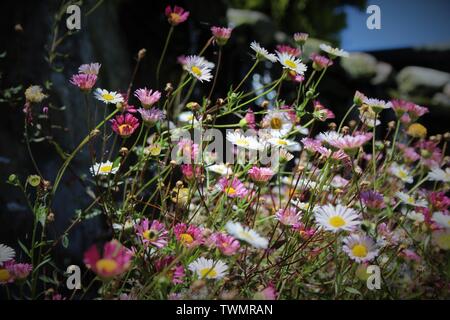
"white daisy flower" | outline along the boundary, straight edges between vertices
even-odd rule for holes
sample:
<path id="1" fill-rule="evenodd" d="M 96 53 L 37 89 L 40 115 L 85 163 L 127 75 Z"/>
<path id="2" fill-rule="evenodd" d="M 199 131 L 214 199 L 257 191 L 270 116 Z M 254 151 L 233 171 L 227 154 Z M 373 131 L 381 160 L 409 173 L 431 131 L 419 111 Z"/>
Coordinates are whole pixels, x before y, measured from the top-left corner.
<path id="1" fill-rule="evenodd" d="M 255 41 L 253 41 L 250 46 L 250 48 L 254 50 L 256 54 L 256 59 L 261 60 L 268 60 L 272 62 L 276 62 L 277 61 L 277 57 L 273 54 L 270 54 L 265 48 L 261 47 L 261 45 Z"/>
<path id="2" fill-rule="evenodd" d="M 2 244 L 0 244 L 0 265 L 4 264 L 3 263 L 13 259 L 15 256 L 15 250 L 10 247 L 6 245 Z"/>
<path id="3" fill-rule="evenodd" d="M 439 225 L 445 228 L 450 228 L 450 215 L 447 215 L 442 212 L 438 211 L 439 212 L 434 212 L 432 216 L 432 220 Z"/>
<path id="4" fill-rule="evenodd" d="M 321 44 L 320 47 L 321 50 L 329 54 L 331 58 L 340 57 L 349 57 L 349 53 L 343 50 L 344 49 L 334 48 L 329 45 L 325 44 Z"/>
<path id="5" fill-rule="evenodd" d="M 99 163 L 95 163 L 95 164 L 91 166 L 90 171 L 93 176 L 102 175 L 114 174 L 119 170 L 119 166 L 113 167 L 114 163 L 110 161 L 106 161 L 106 162 Z"/>
<path id="6" fill-rule="evenodd" d="M 252 136 L 245 136 L 239 132 L 235 131 L 236 132 L 228 132 L 226 138 L 229 141 L 233 144 L 246 149 L 253 150 L 261 150 L 265 147 L 258 141 L 258 139 Z"/>
<path id="7" fill-rule="evenodd" d="M 440 248 L 444 250 L 450 250 L 450 228 L 445 228 L 447 229 L 437 230 L 432 232 L 432 242 Z"/>
<path id="8" fill-rule="evenodd" d="M 247 227 L 242 226 L 239 222 L 234 222 L 230 221 L 226 223 L 225 227 L 228 233 L 240 240 L 242 240 L 248 243 L 256 248 L 266 249 L 268 245 L 268 240 L 262 237 L 255 231 Z"/>
<path id="9" fill-rule="evenodd" d="M 434 167 L 428 174 L 428 180 L 435 181 L 439 181 L 446 182 L 446 183 L 450 182 L 450 167 L 446 168 L 445 171 L 442 169 L 438 167 Z"/>
<path id="10" fill-rule="evenodd" d="M 301 60 L 289 54 L 284 52 L 282 53 L 277 51 L 277 60 L 282 64 L 283 68 L 291 70 L 297 73 L 298 74 L 302 75 L 306 72 L 307 68 L 307 66 L 301 62 Z"/>
<path id="11" fill-rule="evenodd" d="M 190 111 L 184 111 L 186 112 L 181 112 L 178 116 L 178 120 L 181 122 L 190 124 L 193 123 L 195 125 L 199 124 L 199 121 L 195 118 L 194 114 Z"/>
<path id="12" fill-rule="evenodd" d="M 98 100 L 99 100 L 106 104 L 115 104 L 120 103 L 124 101 L 124 99 L 122 95 L 114 91 L 109 91 L 105 89 L 97 88 L 94 93 L 94 97 Z"/>
<path id="13" fill-rule="evenodd" d="M 224 176 L 229 175 L 232 173 L 232 169 L 223 163 L 219 163 L 221 164 L 214 164 L 206 167 L 206 170 L 214 172 Z"/>
<path id="14" fill-rule="evenodd" d="M 278 147 L 282 147 L 287 149 L 291 151 L 300 151 L 301 148 L 299 143 L 295 141 L 287 139 L 277 138 L 271 138 L 267 140 L 270 144 L 271 144 Z"/>
<path id="15" fill-rule="evenodd" d="M 344 242 L 343 251 L 346 252 L 351 259 L 359 263 L 371 261 L 378 255 L 379 251 L 374 241 L 370 237 L 363 235 L 355 234 L 351 234 L 342 241 Z"/>
<path id="16" fill-rule="evenodd" d="M 400 200 L 402 202 L 405 204 L 417 207 L 427 207 L 428 205 L 428 203 L 424 200 L 416 200 L 413 196 L 403 192 L 399 191 L 400 192 L 396 192 L 396 195 Z"/>
<path id="17" fill-rule="evenodd" d="M 425 221 L 425 218 L 423 214 L 414 210 L 409 210 L 405 208 L 402 208 L 402 214 L 406 216 L 409 219 L 413 220 L 413 221 L 421 223 Z"/>
<path id="18" fill-rule="evenodd" d="M 211 73 L 212 69 L 214 68 L 214 64 L 199 56 L 194 55 L 186 57 L 186 61 L 183 67 L 190 74 L 201 82 L 206 81 L 210 82 L 213 77 Z"/>
<path id="19" fill-rule="evenodd" d="M 390 172 L 396 176 L 396 177 L 400 178 L 403 182 L 407 183 L 411 183 L 414 181 L 412 176 L 410 174 L 409 170 L 407 170 L 405 166 L 401 165 L 396 164 L 398 163 L 393 163 L 390 168 Z"/>
<path id="20" fill-rule="evenodd" d="M 360 217 L 354 209 L 346 207 L 340 204 L 334 205 L 328 204 L 314 209 L 315 217 L 316 222 L 323 228 L 326 230 L 334 232 L 341 231 L 339 230 L 351 231 L 355 230 L 361 223 Z"/>
<path id="21" fill-rule="evenodd" d="M 335 131 L 326 131 L 328 132 L 319 133 L 316 137 L 315 139 L 319 141 L 328 143 L 331 141 L 342 139 L 343 135 Z"/>
<path id="22" fill-rule="evenodd" d="M 223 278 L 226 274 L 228 267 L 225 263 L 219 260 L 215 261 L 211 259 L 207 259 L 203 257 L 201 257 L 189 264 L 188 269 L 197 274 L 199 278 L 204 279 L 219 279 Z"/>
<path id="23" fill-rule="evenodd" d="M 286 112 L 280 111 L 273 111 L 275 112 L 270 112 L 266 115 L 262 121 L 262 128 L 269 129 L 269 133 L 271 136 L 278 137 L 284 136 L 290 132 L 293 126 L 293 124 Z"/>
<path id="24" fill-rule="evenodd" d="M 382 110 L 391 108 L 392 104 L 388 103 L 386 103 L 386 101 L 378 99 L 372 98 L 365 98 L 363 101 L 363 103 L 367 105 L 375 112 L 381 112 Z"/>

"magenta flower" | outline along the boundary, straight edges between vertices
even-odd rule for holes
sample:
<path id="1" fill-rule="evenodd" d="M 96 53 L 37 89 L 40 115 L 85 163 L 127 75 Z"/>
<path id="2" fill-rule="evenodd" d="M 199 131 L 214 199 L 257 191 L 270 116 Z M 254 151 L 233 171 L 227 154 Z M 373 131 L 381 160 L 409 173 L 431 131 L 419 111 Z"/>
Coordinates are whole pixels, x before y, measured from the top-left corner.
<path id="1" fill-rule="evenodd" d="M 248 170 L 248 173 L 252 181 L 259 185 L 263 185 L 269 182 L 269 181 L 273 176 L 275 174 L 272 169 L 268 168 L 260 168 L 255 166 Z"/>
<path id="2" fill-rule="evenodd" d="M 128 249 L 118 242 L 118 241 L 114 239 L 104 244 L 103 250 L 99 251 L 98 246 L 94 244 L 84 253 L 84 262 L 88 268 L 92 269 L 96 274 L 103 278 L 111 278 L 121 274 L 129 268 L 133 254 L 131 250 Z"/>
<path id="3" fill-rule="evenodd" d="M 384 202 L 384 196 L 379 193 L 372 190 L 368 190 L 366 191 L 362 191 L 360 194 L 361 199 L 364 205 L 368 208 L 374 210 L 382 209 L 386 207 L 385 203 Z"/>
<path id="4" fill-rule="evenodd" d="M 301 51 L 299 48 L 295 48 L 288 45 L 285 45 L 281 44 L 283 45 L 278 45 L 276 46 L 276 50 L 281 53 L 286 53 L 290 55 L 295 57 L 299 57 L 301 55 Z"/>
<path id="5" fill-rule="evenodd" d="M 421 157 L 420 162 L 425 166 L 429 168 L 433 168 L 434 167 L 439 166 L 440 163 L 442 159 L 442 151 L 438 146 L 439 143 L 428 140 L 419 140 L 415 145 L 415 147 L 419 149 Z"/>
<path id="6" fill-rule="evenodd" d="M 276 300 L 277 298 L 277 293 L 275 287 L 271 282 L 267 287 L 262 290 L 257 292 L 255 295 L 255 299 L 260 300 Z"/>
<path id="7" fill-rule="evenodd" d="M 172 26 L 176 26 L 181 23 L 185 22 L 188 18 L 189 16 L 189 12 L 184 10 L 183 8 L 175 5 L 172 10 L 171 5 L 168 5 L 165 10 L 165 14 L 168 19 L 168 21 Z"/>
<path id="8" fill-rule="evenodd" d="M 231 198 L 241 198 L 245 197 L 248 193 L 248 191 L 240 180 L 235 177 L 231 180 L 229 180 L 225 177 L 222 177 L 218 182 L 218 187 L 221 191 L 225 192 L 226 195 Z"/>
<path id="9" fill-rule="evenodd" d="M 160 272 L 166 269 L 166 274 L 172 282 L 174 284 L 182 284 L 184 281 L 185 274 L 185 270 L 183 266 L 179 263 L 173 263 L 176 257 L 172 256 L 166 256 L 162 258 L 155 261 L 155 268 L 157 272 Z"/>
<path id="10" fill-rule="evenodd" d="M 209 237 L 208 242 L 212 247 L 215 247 L 219 249 L 221 253 L 227 256 L 231 256 L 237 253 L 240 248 L 240 244 L 239 241 L 232 236 L 224 233 L 219 232 L 215 232 L 217 233 L 214 233 Z"/>
<path id="11" fill-rule="evenodd" d="M 178 223 L 174 228 L 174 233 L 177 240 L 183 245 L 190 248 L 195 247 L 204 243 L 204 241 L 202 229 L 194 225 L 189 225 L 182 223 Z"/>
<path id="12" fill-rule="evenodd" d="M 80 73 L 82 74 L 77 74 L 72 76 L 70 82 L 71 83 L 79 88 L 84 91 L 90 91 L 94 86 L 97 80 L 97 75 L 93 74 L 84 74 Z"/>
<path id="13" fill-rule="evenodd" d="M 252 129 L 256 129 L 256 122 L 254 113 L 252 109 L 249 109 L 246 114 L 244 118 L 248 127 Z"/>
<path id="14" fill-rule="evenodd" d="M 287 226 L 291 226 L 295 228 L 299 227 L 301 222 L 300 223 L 301 216 L 300 212 L 299 212 L 294 208 L 288 207 L 290 208 L 284 209 L 279 209 L 275 215 L 276 220 L 277 220 L 282 224 Z"/>
<path id="15" fill-rule="evenodd" d="M 184 139 L 180 139 L 177 145 L 178 150 L 177 153 L 177 157 L 182 158 L 184 163 L 191 163 L 197 159 L 198 159 L 199 155 L 199 146 L 189 139 L 183 138 Z"/>
<path id="16" fill-rule="evenodd" d="M 214 39 L 214 42 L 221 46 L 225 45 L 229 39 L 231 35 L 232 29 L 230 28 L 213 26 L 212 28 L 211 26 L 211 31 L 213 35 Z"/>
<path id="17" fill-rule="evenodd" d="M 333 61 L 327 57 L 325 56 L 320 55 L 316 53 L 312 53 L 310 56 L 310 58 L 312 61 L 312 68 L 318 71 L 324 70 L 323 69 L 333 65 Z"/>
<path id="18" fill-rule="evenodd" d="M 127 114 L 123 115 L 118 115 L 115 119 L 111 120 L 112 127 L 113 131 L 120 135 L 121 137 L 126 138 L 127 138 L 133 134 L 135 130 L 139 127 L 139 122 L 137 118 L 130 114 Z"/>
<path id="19" fill-rule="evenodd" d="M 399 99 L 395 99 L 391 101 L 390 100 L 390 105 L 395 112 L 398 118 L 402 118 L 403 116 L 407 115 L 410 120 L 414 122 L 415 121 L 420 117 L 429 111 L 428 108 L 420 106 L 411 102 Z M 406 119 L 403 119 L 404 123 Z"/>
<path id="20" fill-rule="evenodd" d="M 155 125 L 155 124 L 164 120 L 165 116 L 164 112 L 154 107 L 153 108 L 147 109 L 142 108 L 138 109 L 138 111 L 141 115 L 143 122 L 147 125 L 151 127 Z"/>
<path id="21" fill-rule="evenodd" d="M 203 172 L 203 167 L 202 167 L 199 165 L 193 166 L 195 165 L 189 164 L 185 164 L 181 166 L 182 173 L 184 178 L 188 181 L 192 181 L 196 179 L 200 179 Z M 195 173 L 194 170 L 194 166 L 195 168 Z"/>
<path id="22" fill-rule="evenodd" d="M 168 232 L 165 228 L 164 224 L 154 219 L 150 225 L 149 219 L 145 219 L 135 226 L 135 229 L 138 235 L 141 239 L 144 244 L 148 245 L 152 245 L 158 248 L 162 248 L 166 246 L 168 242 Z"/>
<path id="23" fill-rule="evenodd" d="M 161 93 L 160 92 L 155 90 L 155 91 L 147 89 L 148 88 L 145 88 L 141 89 L 137 89 L 134 94 L 140 101 L 143 108 L 146 109 L 150 108 L 152 105 L 159 101 L 161 97 Z"/>
<path id="24" fill-rule="evenodd" d="M 450 198 L 445 195 L 445 192 L 430 192 L 427 196 L 427 198 L 432 207 L 433 211 L 437 211 L 446 212 L 448 209 L 450 205 Z"/>
<path id="25" fill-rule="evenodd" d="M 320 102 L 316 100 L 316 101 L 313 102 L 314 106 L 314 109 L 313 116 L 319 120 L 320 121 L 325 121 L 328 119 L 334 119 L 335 117 L 334 113 L 330 110 L 323 106 Z"/>
<path id="26" fill-rule="evenodd" d="M 25 263 L 17 263 L 13 262 L 15 263 L 10 264 L 8 268 L 14 279 L 22 280 L 28 277 L 33 268 L 31 264 Z"/>

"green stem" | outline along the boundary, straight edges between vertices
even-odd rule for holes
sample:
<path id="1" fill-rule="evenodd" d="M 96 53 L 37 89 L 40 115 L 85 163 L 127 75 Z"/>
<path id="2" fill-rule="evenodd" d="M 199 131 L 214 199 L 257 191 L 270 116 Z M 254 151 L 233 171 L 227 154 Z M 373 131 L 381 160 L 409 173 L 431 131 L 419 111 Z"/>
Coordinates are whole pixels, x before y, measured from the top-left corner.
<path id="1" fill-rule="evenodd" d="M 168 46 L 169 43 L 172 35 L 173 34 L 174 26 L 171 26 L 165 42 L 164 48 L 157 66 L 156 75 L 157 87 L 159 87 L 159 79 L 160 71 Z"/>

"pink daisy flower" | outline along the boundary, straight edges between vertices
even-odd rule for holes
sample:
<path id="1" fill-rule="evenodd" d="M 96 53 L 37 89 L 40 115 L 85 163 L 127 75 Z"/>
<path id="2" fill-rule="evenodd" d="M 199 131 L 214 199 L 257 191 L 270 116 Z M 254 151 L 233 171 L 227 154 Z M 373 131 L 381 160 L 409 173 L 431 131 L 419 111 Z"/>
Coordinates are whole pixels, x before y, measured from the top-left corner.
<path id="1" fill-rule="evenodd" d="M 70 83 L 71 83 L 76 86 L 83 91 L 89 91 L 93 88 L 96 83 L 97 79 L 97 75 L 95 74 L 76 74 L 71 77 Z"/>
<path id="2" fill-rule="evenodd" d="M 330 110 L 323 106 L 318 100 L 314 101 L 314 109 L 313 116 L 316 118 L 320 121 L 325 121 L 328 119 L 334 119 L 335 117 L 334 113 Z"/>
<path id="3" fill-rule="evenodd" d="M 213 26 L 212 28 L 211 26 L 211 31 L 214 37 L 214 41 L 220 46 L 222 46 L 226 44 L 229 39 L 231 35 L 232 29 L 230 28 Z"/>
<path id="4" fill-rule="evenodd" d="M 194 143 L 191 139 L 183 138 L 178 141 L 177 146 L 178 150 L 177 153 L 177 157 L 182 158 L 184 163 L 191 163 L 197 159 L 198 159 L 199 155 L 199 145 Z"/>
<path id="5" fill-rule="evenodd" d="M 143 122 L 147 125 L 151 127 L 152 127 L 157 123 L 162 121 L 166 118 L 164 112 L 154 107 L 153 108 L 147 109 L 142 108 L 138 109 L 138 111 L 141 115 Z"/>
<path id="6" fill-rule="evenodd" d="M 138 235 L 141 239 L 144 244 L 148 245 L 152 245 L 158 248 L 162 248 L 166 246 L 168 242 L 168 232 L 165 227 L 164 224 L 156 220 L 154 220 L 150 223 L 148 219 L 145 219 L 135 226 L 135 229 Z"/>
<path id="7" fill-rule="evenodd" d="M 204 241 L 202 229 L 194 225 L 188 225 L 184 223 L 179 223 L 174 226 L 174 233 L 177 240 L 183 245 L 190 248 L 195 247 L 204 243 Z"/>
<path id="8" fill-rule="evenodd" d="M 384 202 L 384 198 L 383 195 L 375 191 L 371 190 L 366 190 L 368 191 L 361 191 L 360 195 L 362 202 L 367 208 L 375 210 L 385 208 L 386 206 Z"/>
<path id="9" fill-rule="evenodd" d="M 256 129 L 256 124 L 255 115 L 252 109 L 249 109 L 246 114 L 244 118 L 248 127 L 252 129 Z"/>
<path id="10" fill-rule="evenodd" d="M 196 179 L 200 179 L 203 172 L 203 167 L 199 165 L 193 166 L 195 165 L 189 164 L 185 164 L 181 166 L 182 173 L 184 178 L 188 181 L 192 181 Z M 194 170 L 194 166 L 195 168 L 195 173 Z"/>
<path id="11" fill-rule="evenodd" d="M 104 244 L 103 249 L 100 253 L 97 244 L 92 246 L 84 253 L 84 262 L 88 268 L 92 269 L 96 274 L 103 278 L 111 278 L 121 274 L 129 268 L 133 254 L 131 250 L 128 249 L 118 242 L 118 241 L 114 239 Z"/>
<path id="12" fill-rule="evenodd" d="M 429 168 L 433 168 L 434 167 L 439 166 L 440 163 L 442 159 L 442 151 L 438 146 L 439 143 L 428 140 L 419 140 L 415 145 L 415 147 L 419 149 L 421 157 L 420 162 L 425 166 Z"/>
<path id="13" fill-rule="evenodd" d="M 301 55 L 301 51 L 299 48 L 295 48 L 288 45 L 281 44 L 276 46 L 276 50 L 281 53 L 286 53 L 290 55 L 295 57 L 299 57 Z"/>
<path id="14" fill-rule="evenodd" d="M 22 280 L 28 277 L 33 268 L 34 267 L 30 264 L 26 263 L 18 263 L 12 262 L 14 263 L 10 264 L 8 268 L 14 279 Z"/>
<path id="15" fill-rule="evenodd" d="M 307 40 L 309 36 L 309 34 L 307 33 L 298 32 L 293 35 L 293 37 L 294 41 L 299 45 L 303 45 Z"/>
<path id="16" fill-rule="evenodd" d="M 323 69 L 333 65 L 333 61 L 327 57 L 325 56 L 320 55 L 316 53 L 312 53 L 310 56 L 310 58 L 312 61 L 312 68 L 318 71 L 324 70 Z"/>
<path id="17" fill-rule="evenodd" d="M 126 138 L 130 137 L 139 126 L 139 122 L 137 118 L 130 114 L 126 114 L 124 115 L 120 115 L 116 116 L 116 118 L 112 120 L 110 120 L 112 127 L 113 131 L 120 135 L 121 137 Z"/>
<path id="18" fill-rule="evenodd" d="M 185 22 L 188 18 L 189 16 L 189 12 L 184 10 L 183 8 L 175 5 L 172 10 L 171 5 L 168 5 L 165 10 L 165 14 L 168 19 L 168 21 L 172 26 L 176 26 L 181 23 Z"/>
<path id="19" fill-rule="evenodd" d="M 275 174 L 271 168 L 260 168 L 255 166 L 248 170 L 248 172 L 249 176 L 252 181 L 259 185 L 263 185 L 269 182 L 270 180 L 274 175 Z"/>
<path id="20" fill-rule="evenodd" d="M 372 133 L 366 133 L 364 134 L 357 134 L 353 136 L 349 135 L 344 136 L 340 137 L 335 137 L 334 139 L 330 139 L 328 142 L 330 145 L 340 149 L 343 149 L 345 151 L 352 151 L 360 147 L 370 140 L 372 137 Z"/>
<path id="21" fill-rule="evenodd" d="M 226 195 L 231 198 L 241 198 L 245 197 L 248 193 L 248 191 L 240 180 L 235 177 L 231 180 L 229 180 L 225 177 L 222 177 L 218 182 L 218 187 L 221 191 L 225 192 Z"/>
<path id="22" fill-rule="evenodd" d="M 166 270 L 166 274 L 172 282 L 174 284 L 182 284 L 184 281 L 185 274 L 185 270 L 183 266 L 179 263 L 174 263 L 175 257 L 173 256 L 166 256 L 162 258 L 155 261 L 155 268 L 157 272 L 160 272 L 168 268 L 170 269 Z"/>
<path id="23" fill-rule="evenodd" d="M 152 105 L 159 101 L 161 97 L 161 93 L 160 92 L 155 90 L 155 91 L 147 89 L 148 88 L 144 88 L 142 89 L 137 89 L 134 94 L 139 100 L 140 101 L 143 108 L 146 109 L 150 108 Z"/>
<path id="24" fill-rule="evenodd" d="M 300 226 L 300 224 L 301 214 L 294 208 L 290 207 L 286 209 L 279 209 L 275 215 L 276 220 L 277 220 L 282 224 L 287 226 L 291 226 L 295 228 Z"/>
<path id="25" fill-rule="evenodd" d="M 221 232 L 218 232 L 214 233 L 209 237 L 207 241 L 210 246 L 214 247 L 219 249 L 221 253 L 227 256 L 231 256 L 237 253 L 240 248 L 240 244 L 239 241 L 232 236 Z"/>

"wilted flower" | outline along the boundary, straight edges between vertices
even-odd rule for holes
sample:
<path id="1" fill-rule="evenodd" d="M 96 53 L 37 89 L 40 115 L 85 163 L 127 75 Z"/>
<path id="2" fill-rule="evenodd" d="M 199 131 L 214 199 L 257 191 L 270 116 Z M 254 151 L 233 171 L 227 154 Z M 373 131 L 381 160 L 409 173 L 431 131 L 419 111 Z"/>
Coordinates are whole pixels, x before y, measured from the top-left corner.
<path id="1" fill-rule="evenodd" d="M 40 86 L 36 85 L 32 85 L 25 90 L 25 97 L 27 102 L 32 103 L 39 103 L 47 97 L 42 91 L 42 89 Z"/>
<path id="2" fill-rule="evenodd" d="M 362 201 L 364 205 L 368 208 L 373 210 L 377 210 L 385 208 L 386 206 L 384 202 L 384 198 L 383 195 L 375 191 L 371 190 L 366 190 L 368 191 L 362 191 L 360 195 Z"/>

